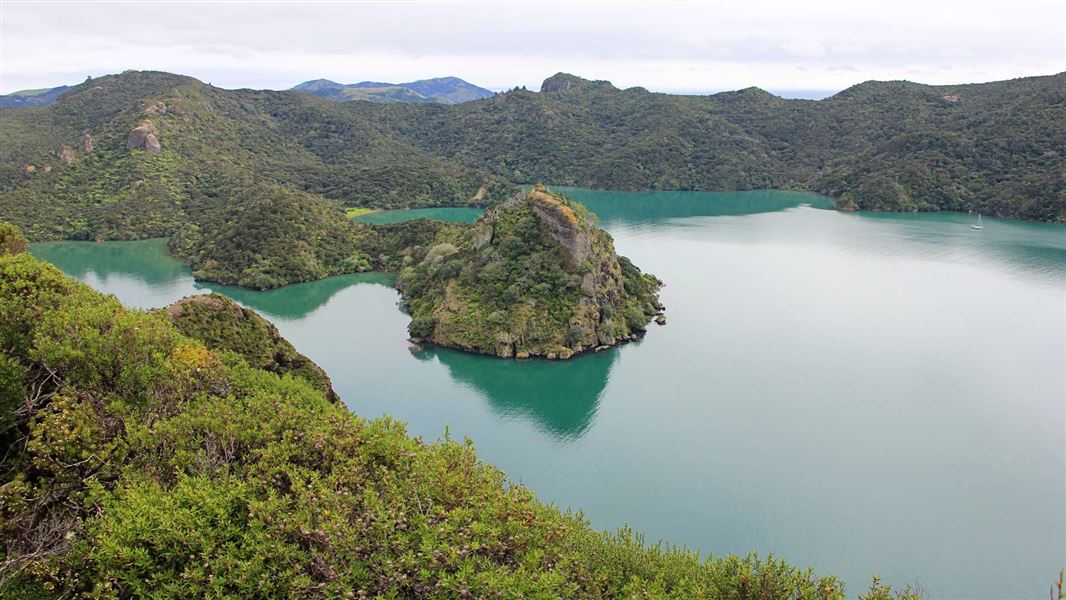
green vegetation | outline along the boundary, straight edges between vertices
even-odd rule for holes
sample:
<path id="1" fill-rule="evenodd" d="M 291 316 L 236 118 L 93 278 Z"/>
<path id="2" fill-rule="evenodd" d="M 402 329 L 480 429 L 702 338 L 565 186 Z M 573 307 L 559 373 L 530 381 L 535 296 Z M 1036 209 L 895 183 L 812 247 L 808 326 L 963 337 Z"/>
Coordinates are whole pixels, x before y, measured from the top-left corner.
<path id="1" fill-rule="evenodd" d="M 63 276 L 59 270 L 24 253 L 0 256 L 0 382 L 3 419 L 0 480 L 0 520 L 5 557 L 0 567 L 0 595 L 6 598 L 373 597 L 761 598 L 844 599 L 842 585 L 832 577 L 818 577 L 773 558 L 707 558 L 679 548 L 647 544 L 626 528 L 614 535 L 594 532 L 580 514 L 564 514 L 479 461 L 470 444 L 445 439 L 430 445 L 406 435 L 402 425 L 386 418 L 369 422 L 352 415 L 303 378 L 262 371 L 228 348 L 216 351 L 181 333 L 164 312 L 138 312 Z M 203 328 L 224 340 L 218 347 L 241 347 L 243 333 L 223 331 L 208 323 Z M 878 583 L 865 599 L 880 600 L 893 597 Z"/>
<path id="2" fill-rule="evenodd" d="M 397 282 L 413 319 L 408 329 L 413 339 L 504 357 L 542 356 L 565 359 L 580 351 L 611 345 L 637 336 L 661 308 L 656 293 L 661 283 L 651 275 L 644 275 L 626 259 L 616 256 L 610 235 L 593 225 L 593 216 L 581 205 L 538 186 L 494 207 L 458 240 L 434 244 L 420 261 L 402 269 Z"/>
<path id="3" fill-rule="evenodd" d="M 345 209 L 345 213 L 348 218 L 352 219 L 361 215 L 376 212 L 378 210 L 365 207 L 349 207 Z"/>
<path id="4" fill-rule="evenodd" d="M 370 258 L 358 250 L 358 232 L 364 229 L 349 220 L 339 206 L 325 199 L 279 186 L 255 188 L 239 193 L 232 203 L 204 213 L 196 222 L 186 223 L 170 240 L 171 252 L 187 261 L 194 269 L 194 276 L 200 279 L 261 289 L 266 289 L 341 273 L 372 270 Z"/>
<path id="5" fill-rule="evenodd" d="M 28 242 L 17 227 L 7 222 L 0 221 L 0 255 L 9 254 L 16 254 L 21 252 L 25 252 L 28 248 Z"/>
<path id="6" fill-rule="evenodd" d="M 252 310 L 244 308 L 225 296 L 214 293 L 187 297 L 161 310 L 174 324 L 182 334 L 200 341 L 209 349 L 219 352 L 230 351 L 235 353 L 251 366 L 282 375 L 288 373 L 306 380 L 333 402 L 339 400 L 326 373 L 316 364 L 296 350 L 287 340 L 282 337 L 275 326 Z"/>
<path id="7" fill-rule="evenodd" d="M 184 76 L 132 71 L 75 85 L 50 107 L 0 111 L 0 217 L 20 225 L 31 240 L 78 239 L 132 239 L 166 236 L 213 213 L 233 209 L 253 189 L 278 187 L 353 208 L 399 208 L 486 205 L 512 195 L 515 183 L 537 182 L 614 189 L 731 190 L 769 188 L 813 190 L 834 197 L 840 207 L 886 210 L 970 210 L 1007 217 L 1047 221 L 1066 221 L 1066 74 L 973 85 L 927 86 L 903 82 L 865 82 L 823 101 L 785 100 L 754 88 L 708 96 L 674 96 L 560 75 L 548 79 L 541 93 L 518 90 L 459 105 L 351 102 L 339 103 L 301 93 L 219 89 Z"/>
<path id="8" fill-rule="evenodd" d="M 840 207 L 882 210 L 971 210 L 1007 217 L 1046 221 L 1066 221 L 1066 78 L 1066 74 L 973 85 L 929 86 L 903 82 L 865 82 L 823 101 L 785 100 L 755 88 L 706 96 L 682 96 L 652 93 L 640 88 L 618 90 L 609 83 L 560 74 L 546 80 L 540 94 L 516 89 L 487 100 L 450 107 L 398 105 L 382 106 L 355 105 L 351 108 L 385 125 L 409 142 L 458 163 L 496 173 L 520 184 L 544 181 L 559 185 L 626 190 L 738 190 L 774 188 L 818 191 L 839 200 Z"/>
<path id="9" fill-rule="evenodd" d="M 351 207 L 390 208 L 484 205 L 513 193 L 515 188 L 502 179 L 448 163 L 392 135 L 387 128 L 348 110 L 345 105 L 299 93 L 217 89 L 190 78 L 163 73 L 133 71 L 91 80 L 70 89 L 60 101 L 46 108 L 0 111 L 0 217 L 21 226 L 31 240 L 76 239 L 133 239 L 166 236 L 217 211 L 236 209 L 241 201 L 257 196 L 248 190 L 282 188 Z"/>
<path id="10" fill-rule="evenodd" d="M 424 220 L 376 226 L 353 222 L 336 202 L 281 186 L 257 186 L 237 194 L 232 204 L 202 213 L 197 220 L 181 227 L 169 240 L 170 252 L 191 264 L 195 278 L 259 289 L 266 289 L 338 274 L 373 270 L 396 271 L 405 263 L 420 258 L 435 241 L 445 241 L 458 235 L 463 225 Z"/>

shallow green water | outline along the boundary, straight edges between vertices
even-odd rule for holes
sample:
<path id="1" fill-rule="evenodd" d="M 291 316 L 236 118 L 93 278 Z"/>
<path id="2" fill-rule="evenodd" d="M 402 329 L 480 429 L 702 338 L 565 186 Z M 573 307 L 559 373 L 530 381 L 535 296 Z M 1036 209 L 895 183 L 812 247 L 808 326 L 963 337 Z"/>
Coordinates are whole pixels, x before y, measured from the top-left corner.
<path id="1" fill-rule="evenodd" d="M 480 217 L 484 210 L 475 208 L 425 208 L 421 209 L 390 210 L 365 213 L 356 217 L 352 220 L 374 224 L 386 224 L 421 218 L 455 222 L 472 223 Z"/>
<path id="2" fill-rule="evenodd" d="M 567 190 L 597 213 L 621 252 L 662 279 L 669 323 L 638 343 L 564 363 L 503 361 L 446 350 L 411 351 L 405 341 L 406 323 L 387 275 L 351 275 L 264 292 L 195 284 L 180 265 L 166 257 L 163 242 L 41 244 L 33 252 L 134 306 L 158 306 L 205 289 L 218 289 L 275 320 L 283 334 L 326 369 L 348 405 L 361 416 L 393 415 L 422 437 L 471 436 L 481 456 L 552 502 L 583 509 L 596 527 L 611 529 L 627 522 L 648 534 L 716 554 L 764 551 L 845 578 L 854 596 L 875 572 L 894 585 L 918 581 L 928 598 L 1041 598 L 1066 559 L 1066 228 L 986 219 L 984 232 L 970 230 L 971 216 L 960 214 L 850 214 L 827 210 L 823 197 L 785 192 L 632 194 Z"/>

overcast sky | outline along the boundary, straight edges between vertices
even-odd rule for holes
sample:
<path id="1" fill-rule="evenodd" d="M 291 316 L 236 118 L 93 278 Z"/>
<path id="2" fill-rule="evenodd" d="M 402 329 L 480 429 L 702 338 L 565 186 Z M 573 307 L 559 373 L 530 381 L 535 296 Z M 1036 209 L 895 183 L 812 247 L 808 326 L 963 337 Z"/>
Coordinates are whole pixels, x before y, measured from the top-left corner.
<path id="1" fill-rule="evenodd" d="M 662 92 L 705 92 L 756 86 L 771 90 L 838 90 L 869 79 L 905 79 L 932 84 L 975 82 L 1066 71 L 1066 3 L 1062 0 L 962 1 L 826 1 L 822 0 L 694 2 L 270 2 L 27 2 L 1 0 L 0 11 L 0 93 L 79 82 L 87 77 L 131 69 L 157 69 L 190 75 L 222 87 L 287 88 L 305 80 L 322 77 L 346 83 L 368 80 L 397 82 L 452 74 L 493 90 L 523 85 L 536 90 L 544 78 L 560 70 L 595 79 L 608 79 L 620 87 L 639 86 Z"/>

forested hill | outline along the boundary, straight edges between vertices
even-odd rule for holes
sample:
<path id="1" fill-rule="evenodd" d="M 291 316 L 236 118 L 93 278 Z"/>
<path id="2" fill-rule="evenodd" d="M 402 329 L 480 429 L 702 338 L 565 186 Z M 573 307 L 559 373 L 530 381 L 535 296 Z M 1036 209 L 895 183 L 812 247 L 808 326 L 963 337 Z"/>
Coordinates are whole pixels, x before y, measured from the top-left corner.
<path id="1" fill-rule="evenodd" d="M 50 107 L 35 109 L 7 109 L 0 111 L 0 217 L 21 225 L 31 239 L 130 239 L 172 234 L 180 226 L 247 197 L 265 195 L 280 187 L 352 206 L 398 207 L 485 204 L 513 193 L 515 188 L 504 180 L 442 160 L 398 137 L 387 127 L 332 101 L 300 93 L 219 89 L 187 77 L 157 72 L 129 72 L 88 81 L 71 89 Z"/>
<path id="2" fill-rule="evenodd" d="M 90 80 L 72 88 L 50 107 L 0 110 L 0 217 L 19 224 L 31 239 L 125 239 L 170 235 L 185 225 L 284 190 L 348 206 L 401 207 L 486 204 L 512 195 L 515 183 L 546 183 L 627 190 L 656 189 L 724 190 L 774 188 L 814 190 L 836 198 L 839 207 L 885 210 L 973 210 L 1000 216 L 1047 221 L 1066 221 L 1066 74 L 981 84 L 933 87 L 904 82 L 867 82 L 822 101 L 786 100 L 755 88 L 707 96 L 668 95 L 560 74 L 546 80 L 540 92 L 517 90 L 458 105 L 341 103 L 294 92 L 223 90 L 184 76 L 132 71 Z"/>
<path id="3" fill-rule="evenodd" d="M 561 185 L 630 190 L 663 189 L 733 190 L 763 188 L 812 189 L 837 199 L 839 207 L 885 210 L 972 210 L 1015 218 L 1062 222 L 1066 205 L 1066 73 L 973 85 L 929 86 L 905 82 L 866 82 L 821 101 L 783 99 L 756 88 L 705 96 L 685 96 L 651 93 L 641 88 L 619 89 L 604 81 L 590 81 L 562 73 L 546 80 L 539 93 L 518 89 L 487 100 L 451 107 L 420 106 L 352 107 L 387 125 L 415 145 L 462 164 L 488 170 L 518 182 L 546 181 Z"/>

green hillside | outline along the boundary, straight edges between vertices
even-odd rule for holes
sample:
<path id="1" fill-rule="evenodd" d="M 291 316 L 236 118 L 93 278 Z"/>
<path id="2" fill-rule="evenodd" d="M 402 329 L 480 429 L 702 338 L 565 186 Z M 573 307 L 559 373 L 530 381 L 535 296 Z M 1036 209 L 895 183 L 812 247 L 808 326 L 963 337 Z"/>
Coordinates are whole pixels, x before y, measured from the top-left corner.
<path id="1" fill-rule="evenodd" d="M 928 86 L 905 82 L 866 82 L 821 101 L 782 99 L 756 88 L 705 96 L 683 96 L 651 93 L 641 88 L 619 90 L 609 83 L 560 74 L 547 79 L 539 93 L 516 89 L 487 100 L 451 107 L 421 106 L 353 107 L 419 147 L 465 165 L 493 172 L 519 183 L 544 181 L 560 185 L 626 190 L 733 190 L 780 188 L 818 191 L 837 199 L 840 207 L 882 210 L 972 210 L 1006 217 L 1048 221 L 1066 221 L 1066 73 L 974 85 Z"/>
<path id="2" fill-rule="evenodd" d="M 197 222 L 205 212 L 234 206 L 251 188 L 278 186 L 336 201 L 342 206 L 405 207 L 484 204 L 514 191 L 505 181 L 440 160 L 389 133 L 387 129 L 345 109 L 343 105 L 299 93 L 220 90 L 190 78 L 155 72 L 129 72 L 92 80 L 71 89 L 59 102 L 43 109 L 0 111 L 0 216 L 21 225 L 31 239 L 132 239 L 172 234 L 184 223 Z"/>

